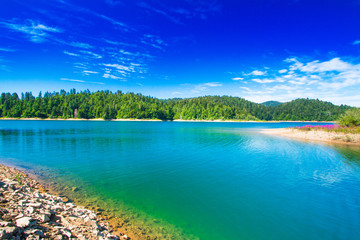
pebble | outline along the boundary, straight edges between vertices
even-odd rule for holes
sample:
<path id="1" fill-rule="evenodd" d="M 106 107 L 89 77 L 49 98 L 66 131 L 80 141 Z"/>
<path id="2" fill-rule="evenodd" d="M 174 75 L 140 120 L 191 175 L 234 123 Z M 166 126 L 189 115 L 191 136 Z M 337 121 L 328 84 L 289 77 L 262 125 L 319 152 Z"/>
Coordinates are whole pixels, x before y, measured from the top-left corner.
<path id="1" fill-rule="evenodd" d="M 130 239 L 127 235 L 118 236 L 113 234 L 108 223 L 98 220 L 94 211 L 73 204 L 65 197 L 61 198 L 47 193 L 41 193 L 37 190 L 42 188 L 35 180 L 31 179 L 24 174 L 12 168 L 0 165 L 0 239 L 71 239 L 85 239 L 89 240 L 106 239 Z M 79 188 L 73 188 L 72 191 L 77 191 Z M 16 180 L 14 176 L 17 176 Z"/>

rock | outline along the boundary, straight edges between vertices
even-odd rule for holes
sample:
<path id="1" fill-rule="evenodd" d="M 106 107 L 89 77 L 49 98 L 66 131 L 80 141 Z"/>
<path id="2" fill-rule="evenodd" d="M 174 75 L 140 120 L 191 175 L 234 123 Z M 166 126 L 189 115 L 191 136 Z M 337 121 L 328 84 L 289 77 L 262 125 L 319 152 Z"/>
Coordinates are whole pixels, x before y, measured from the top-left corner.
<path id="1" fill-rule="evenodd" d="M 22 228 L 28 227 L 31 223 L 32 218 L 30 217 L 23 217 L 16 220 L 16 225 L 19 227 L 24 227 Z"/>
<path id="2" fill-rule="evenodd" d="M 33 214 L 35 212 L 35 208 L 33 207 L 28 207 L 26 210 L 29 214 Z"/>
<path id="3" fill-rule="evenodd" d="M 62 229 L 64 230 L 61 230 L 62 234 L 66 236 L 70 239 L 72 235 L 70 231 L 66 229 Z"/>
<path id="4" fill-rule="evenodd" d="M 16 227 L 0 227 L 0 239 L 10 239 L 11 237 L 12 236 L 13 236 L 16 230 Z"/>
<path id="5" fill-rule="evenodd" d="M 58 236 L 57 234 L 54 238 L 54 240 L 63 240 L 64 239 L 62 235 L 60 233 Z"/>
<path id="6" fill-rule="evenodd" d="M 0 223 L 0 227 L 6 227 L 11 226 L 14 224 L 12 222 L 2 221 Z"/>
<path id="7" fill-rule="evenodd" d="M 87 239 L 91 240 L 100 239 L 120 239 L 118 236 L 111 234 L 112 231 L 108 223 L 101 222 L 97 220 L 97 214 L 88 208 L 77 206 L 73 203 L 69 202 L 68 198 L 64 196 L 60 197 L 49 194 L 44 192 L 40 194 L 39 189 L 47 190 L 33 180 L 13 169 L 5 167 L 0 165 L 0 239 L 10 239 L 14 240 L 31 239 L 78 239 L 83 240 Z M 10 179 L 20 173 L 22 185 Z M 75 191 L 79 190 L 76 186 L 68 190 Z M 103 211 L 101 208 L 97 211 Z"/>
<path id="8" fill-rule="evenodd" d="M 46 214 L 39 214 L 37 219 L 42 222 L 45 223 L 45 222 L 49 222 L 50 220 L 50 216 Z"/>
<path id="9" fill-rule="evenodd" d="M 15 219 L 19 219 L 24 217 L 24 214 L 22 213 L 18 214 L 20 215 L 15 216 Z"/>
<path id="10" fill-rule="evenodd" d="M 38 208 L 39 208 L 43 205 L 40 203 L 30 203 L 29 206 L 31 207 Z"/>

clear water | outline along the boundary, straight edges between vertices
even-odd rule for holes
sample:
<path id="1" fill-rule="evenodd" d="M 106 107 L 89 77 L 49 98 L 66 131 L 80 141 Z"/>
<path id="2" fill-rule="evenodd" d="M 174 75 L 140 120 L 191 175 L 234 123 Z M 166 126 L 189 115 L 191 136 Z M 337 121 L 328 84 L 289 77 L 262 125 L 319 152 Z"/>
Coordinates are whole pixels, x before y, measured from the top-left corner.
<path id="1" fill-rule="evenodd" d="M 335 146 L 291 140 L 285 138 L 260 134 L 257 130 L 262 129 L 304 125 L 307 123 L 221 123 L 155 122 L 35 121 L 8 121 L 0 121 L 0 158 L 2 162 L 29 168 L 43 168 L 56 172 L 61 180 L 73 179 L 81 188 L 97 194 L 102 200 L 126 205 L 149 216 L 171 224 L 201 239 L 360 239 L 360 147 Z"/>

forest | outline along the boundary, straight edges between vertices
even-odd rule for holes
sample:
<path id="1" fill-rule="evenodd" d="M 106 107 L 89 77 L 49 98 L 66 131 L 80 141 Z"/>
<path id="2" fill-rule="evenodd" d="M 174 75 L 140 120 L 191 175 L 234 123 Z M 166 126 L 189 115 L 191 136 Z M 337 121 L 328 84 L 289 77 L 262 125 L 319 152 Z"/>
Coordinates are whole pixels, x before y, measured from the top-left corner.
<path id="1" fill-rule="evenodd" d="M 188 120 L 246 120 L 263 121 L 282 120 L 305 121 L 333 121 L 338 119 L 346 110 L 353 109 L 353 107 L 342 105 L 338 106 L 328 102 L 312 99 L 297 99 L 290 102 L 275 104 L 259 104 L 238 97 L 224 96 L 208 96 L 189 98 L 159 99 L 141 94 L 106 91 L 91 92 L 88 90 L 77 92 L 74 88 L 69 91 L 39 93 L 37 97 L 33 96 L 31 92 L 22 93 L 19 97 L 17 93 L 2 93 L 0 97 L 0 117 L 5 118 L 36 118 L 67 119 L 71 118 L 90 119 L 133 119 Z"/>

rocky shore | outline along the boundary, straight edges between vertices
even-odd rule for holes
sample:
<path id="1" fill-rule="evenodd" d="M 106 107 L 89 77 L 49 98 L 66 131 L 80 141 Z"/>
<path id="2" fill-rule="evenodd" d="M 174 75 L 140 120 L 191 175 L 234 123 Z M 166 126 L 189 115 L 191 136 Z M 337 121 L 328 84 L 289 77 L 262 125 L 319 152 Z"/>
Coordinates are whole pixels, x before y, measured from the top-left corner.
<path id="1" fill-rule="evenodd" d="M 68 202 L 68 199 L 52 195 L 46 192 L 44 188 L 37 181 L 30 178 L 24 173 L 13 168 L 0 165 L 0 239 L 91 239 L 131 239 L 123 234 L 115 235 L 108 223 L 101 220 L 95 212 Z"/>

